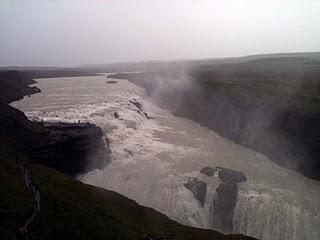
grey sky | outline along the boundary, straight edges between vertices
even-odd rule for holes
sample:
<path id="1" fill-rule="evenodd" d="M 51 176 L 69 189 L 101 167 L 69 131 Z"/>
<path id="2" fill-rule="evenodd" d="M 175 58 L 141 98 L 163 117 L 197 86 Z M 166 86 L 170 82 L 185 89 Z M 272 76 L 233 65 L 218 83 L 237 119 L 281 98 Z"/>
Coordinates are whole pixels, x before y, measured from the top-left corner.
<path id="1" fill-rule="evenodd" d="M 69 66 L 88 63 L 101 63 L 131 61 L 141 60 L 207 58 L 236 56 L 263 53 L 313 51 L 320 51 L 320 0 L 184 0 L 53 0 L 0 0 L 0 65 L 48 65 Z"/>

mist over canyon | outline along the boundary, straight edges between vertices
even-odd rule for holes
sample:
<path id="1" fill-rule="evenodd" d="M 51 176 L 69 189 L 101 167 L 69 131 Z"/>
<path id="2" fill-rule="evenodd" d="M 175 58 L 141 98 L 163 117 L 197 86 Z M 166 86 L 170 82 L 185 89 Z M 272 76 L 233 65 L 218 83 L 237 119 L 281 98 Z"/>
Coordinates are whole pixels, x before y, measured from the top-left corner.
<path id="1" fill-rule="evenodd" d="M 0 0 L 0 239 L 35 240 L 101 240 L 320 240 L 320 0 L 138 0 L 55 0 Z"/>
<path id="2" fill-rule="evenodd" d="M 262 60 L 242 59 L 213 63 L 206 62 L 170 64 L 158 65 L 156 73 L 153 65 L 125 66 L 136 72 L 88 77 L 37 79 L 41 93 L 13 104 L 24 111 L 29 119 L 57 122 L 92 122 L 101 128 L 110 147 L 111 161 L 103 168 L 80 171 L 77 178 L 83 182 L 118 192 L 144 205 L 155 209 L 183 224 L 203 228 L 214 229 L 227 233 L 240 233 L 261 239 L 318 239 L 319 209 L 320 186 L 318 180 L 318 135 L 317 131 L 318 117 L 318 54 L 303 56 L 280 56 L 262 57 Z M 245 68 L 245 75 L 240 73 Z"/>

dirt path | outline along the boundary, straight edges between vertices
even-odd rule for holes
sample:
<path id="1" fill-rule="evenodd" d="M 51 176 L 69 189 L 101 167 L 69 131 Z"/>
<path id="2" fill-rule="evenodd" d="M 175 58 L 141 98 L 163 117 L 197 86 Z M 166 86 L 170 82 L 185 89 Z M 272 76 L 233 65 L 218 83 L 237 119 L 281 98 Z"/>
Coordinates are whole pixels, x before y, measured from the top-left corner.
<path id="1" fill-rule="evenodd" d="M 28 216 L 24 223 L 19 227 L 19 234 L 22 240 L 23 239 L 28 240 L 29 238 L 28 232 L 28 228 L 31 223 L 36 217 L 39 213 L 40 211 L 41 199 L 41 195 L 39 187 L 35 184 L 33 183 L 32 178 L 32 172 L 30 168 L 26 166 L 26 163 L 19 159 L 19 158 L 16 153 L 14 151 L 13 158 L 22 172 L 25 182 L 26 187 L 33 193 L 33 210 L 30 216 Z"/>

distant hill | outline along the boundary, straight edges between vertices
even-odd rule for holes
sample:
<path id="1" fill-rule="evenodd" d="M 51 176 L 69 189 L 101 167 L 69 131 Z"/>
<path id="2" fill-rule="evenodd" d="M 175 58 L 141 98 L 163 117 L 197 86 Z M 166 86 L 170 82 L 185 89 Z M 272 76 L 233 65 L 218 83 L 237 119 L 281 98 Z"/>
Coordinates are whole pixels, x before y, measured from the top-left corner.
<path id="1" fill-rule="evenodd" d="M 145 61 L 116 63 L 102 64 L 88 64 L 79 66 L 80 68 L 91 69 L 95 69 L 100 72 L 118 72 L 141 71 L 157 71 L 166 69 L 181 68 L 187 68 L 196 66 L 201 65 L 212 65 L 228 63 L 237 63 L 263 59 L 286 58 L 308 58 L 316 60 L 320 60 L 320 52 L 302 52 L 300 53 L 282 53 L 266 54 L 252 55 L 240 57 L 222 58 L 195 59 L 182 60 L 165 61 Z"/>

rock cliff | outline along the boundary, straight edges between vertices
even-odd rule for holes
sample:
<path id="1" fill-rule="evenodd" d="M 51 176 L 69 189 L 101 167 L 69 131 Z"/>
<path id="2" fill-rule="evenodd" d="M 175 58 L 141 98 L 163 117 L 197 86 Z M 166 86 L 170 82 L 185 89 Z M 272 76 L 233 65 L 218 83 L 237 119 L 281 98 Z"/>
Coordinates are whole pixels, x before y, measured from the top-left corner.
<path id="1" fill-rule="evenodd" d="M 0 72 L 0 87 L 1 94 L 0 105 L 1 109 L 0 118 L 1 127 L 0 134 L 1 139 L 6 139 L 6 142 L 15 145 L 16 151 L 20 151 L 27 155 L 31 161 L 49 166 L 68 174 L 75 175 L 85 171 L 104 167 L 110 160 L 109 155 L 110 151 L 107 138 L 103 136 L 101 129 L 95 125 L 86 123 L 74 124 L 61 123 L 49 124 L 35 122 L 29 121 L 22 112 L 6 104 L 11 102 L 23 98 L 23 96 L 39 92 L 38 88 L 28 86 L 36 82 L 17 71 Z"/>

